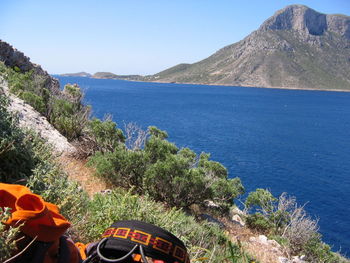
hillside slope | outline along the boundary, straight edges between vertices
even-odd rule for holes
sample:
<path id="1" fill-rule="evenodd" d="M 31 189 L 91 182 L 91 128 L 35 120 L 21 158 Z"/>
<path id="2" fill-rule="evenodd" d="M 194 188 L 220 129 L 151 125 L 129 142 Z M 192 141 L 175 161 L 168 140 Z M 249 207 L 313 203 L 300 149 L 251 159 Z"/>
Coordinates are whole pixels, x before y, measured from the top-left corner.
<path id="1" fill-rule="evenodd" d="M 47 119 L 38 112 L 31 106 L 21 99 L 17 97 L 10 93 L 7 82 L 0 75 L 0 92 L 4 92 L 9 98 L 10 103 L 8 110 L 18 116 L 19 126 L 22 128 L 30 129 L 33 131 L 46 141 L 52 146 L 54 151 L 59 154 L 68 154 L 72 153 L 76 150 L 73 145 L 69 143 L 67 139 L 56 130 L 47 120 Z"/>
<path id="2" fill-rule="evenodd" d="M 280 10 L 262 24 L 258 30 L 252 33 L 244 39 L 234 44 L 225 47 L 206 59 L 193 64 L 181 64 L 146 78 L 150 81 L 214 84 L 285 88 L 320 89 L 335 90 L 350 90 L 350 17 L 342 15 L 327 15 L 319 13 L 305 6 L 299 5 L 293 5 Z"/>
<path id="3" fill-rule="evenodd" d="M 40 65 L 35 64 L 31 62 L 29 57 L 25 56 L 21 51 L 19 51 L 6 42 L 0 39 L 0 62 L 4 62 L 5 66 L 13 68 L 17 68 L 18 71 L 23 72 L 33 71 L 34 74 L 40 76 L 43 86 L 48 89 L 51 93 L 56 95 L 60 94 L 60 85 L 57 79 L 50 76 L 46 71 L 42 69 Z"/>

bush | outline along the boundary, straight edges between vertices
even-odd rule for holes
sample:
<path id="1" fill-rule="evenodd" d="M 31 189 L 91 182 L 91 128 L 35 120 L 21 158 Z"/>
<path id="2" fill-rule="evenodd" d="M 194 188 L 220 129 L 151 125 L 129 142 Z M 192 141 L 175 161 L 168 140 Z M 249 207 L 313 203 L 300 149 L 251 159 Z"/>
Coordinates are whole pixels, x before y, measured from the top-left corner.
<path id="1" fill-rule="evenodd" d="M 176 155 L 169 155 L 164 161 L 160 160 L 148 168 L 145 174 L 144 181 L 144 188 L 147 193 L 156 200 L 165 202 L 172 206 L 183 207 L 187 207 L 194 203 L 198 203 L 202 204 L 204 200 L 210 197 L 210 190 L 207 186 L 208 182 L 205 177 L 205 175 L 201 170 L 195 169 L 189 169 L 188 161 L 183 157 Z"/>
<path id="2" fill-rule="evenodd" d="M 25 91 L 18 93 L 18 97 L 25 101 L 26 102 L 30 105 L 37 111 L 42 114 L 45 114 L 46 109 L 45 104 L 43 98 L 31 92 Z"/>
<path id="3" fill-rule="evenodd" d="M 245 202 L 246 207 L 249 208 L 255 207 L 255 208 L 259 209 L 260 206 L 260 211 L 265 214 L 267 214 L 272 213 L 274 208 L 274 204 L 277 200 L 271 193 L 269 190 L 261 189 L 257 188 L 255 191 L 250 193 L 247 198 Z"/>
<path id="4" fill-rule="evenodd" d="M 305 244 L 303 248 L 303 252 L 306 256 L 309 261 L 315 263 L 347 263 L 350 261 L 345 258 L 344 258 L 337 254 L 331 251 L 331 249 L 329 245 L 327 245 L 321 241 L 321 235 L 317 234 L 312 238 Z"/>
<path id="5" fill-rule="evenodd" d="M 80 103 L 83 97 L 83 93 L 77 84 L 72 84 L 74 85 L 68 84 L 64 86 L 63 93 L 66 99 L 72 102 L 77 104 Z"/>
<path id="6" fill-rule="evenodd" d="M 18 128 L 18 122 L 15 116 L 7 112 L 8 99 L 4 95 L 0 93 L 0 164 L 0 178 L 2 182 L 9 183 L 13 183 L 21 179 L 25 179 L 29 177 L 33 168 L 35 167 L 36 161 L 33 157 L 33 152 L 31 142 L 31 137 Z"/>
<path id="7" fill-rule="evenodd" d="M 175 144 L 171 143 L 164 139 L 168 136 L 167 135 L 165 131 L 161 131 L 153 126 L 149 127 L 149 131 L 151 135 L 151 136 L 146 142 L 144 150 L 150 163 L 155 163 L 158 161 L 164 161 L 168 155 L 173 155 L 177 153 L 179 149 L 177 148 Z"/>
<path id="8" fill-rule="evenodd" d="M 116 123 L 112 121 L 110 117 L 107 117 L 104 121 L 98 120 L 100 119 L 95 118 L 88 122 L 87 127 L 87 133 L 91 140 L 94 144 L 95 151 L 106 152 L 110 152 L 114 150 L 119 144 L 125 142 L 125 137 L 121 129 L 118 129 Z"/>
<path id="9" fill-rule="evenodd" d="M 266 217 L 260 213 L 254 213 L 256 214 L 248 215 L 246 218 L 246 223 L 249 228 L 265 233 L 269 233 L 274 226 L 270 220 Z"/>
<path id="10" fill-rule="evenodd" d="M 142 184 L 143 176 L 147 168 L 147 164 L 145 154 L 143 151 L 131 151 L 127 149 L 120 145 L 119 147 L 115 148 L 114 152 L 105 152 L 107 153 L 98 152 L 93 156 L 89 160 L 88 164 L 96 168 L 96 174 L 100 177 L 105 178 L 105 180 L 114 185 L 128 188 L 133 186 L 137 192 L 142 192 Z"/>
<path id="11" fill-rule="evenodd" d="M 221 209 L 220 211 L 226 211 L 236 197 L 244 192 L 244 189 L 239 178 L 229 179 L 226 168 L 219 163 L 209 160 L 209 155 L 204 153 L 198 157 L 194 152 L 187 148 L 179 150 L 174 144 L 166 141 L 167 133 L 158 129 L 153 126 L 147 130 L 150 135 L 147 139 L 144 149 L 135 148 L 134 150 L 128 149 L 125 145 L 121 144 L 121 140 L 115 127 L 108 123 L 110 133 L 98 133 L 101 142 L 105 142 L 107 134 L 114 139 L 112 141 L 119 145 L 112 151 L 102 151 L 97 153 L 89 159 L 89 164 L 95 166 L 97 174 L 117 186 L 132 187 L 140 194 L 147 194 L 155 200 L 165 202 L 171 206 L 182 207 L 186 208 L 193 204 L 198 204 L 204 206 L 205 201 L 210 200 L 214 201 Z M 97 131 L 106 130 L 100 127 L 103 123 L 95 119 L 95 127 L 98 127 Z"/>
<path id="12" fill-rule="evenodd" d="M 24 73 L 22 73 L 13 69 L 8 68 L 6 76 L 7 76 L 7 80 L 9 85 L 10 91 L 16 95 L 17 95 L 22 91 L 27 91 L 34 92 L 36 87 L 34 87 L 33 75 L 33 71 L 29 71 Z"/>
<path id="13" fill-rule="evenodd" d="M 0 262 L 3 262 L 11 256 L 13 255 L 13 252 L 17 250 L 16 239 L 19 233 L 19 230 L 20 226 L 15 227 L 9 226 L 9 227 L 1 223 L 1 222 L 6 221 L 10 216 L 11 218 L 11 212 L 9 208 L 4 208 L 4 209 L 0 207 Z"/>
<path id="14" fill-rule="evenodd" d="M 72 140 L 82 136 L 84 130 L 87 124 L 89 117 L 90 111 L 90 107 L 86 107 L 80 102 L 72 102 L 65 99 L 54 99 L 53 102 L 52 109 L 51 113 L 49 117 L 51 122 L 68 140 Z"/>
<path id="15" fill-rule="evenodd" d="M 291 254 L 305 254 L 310 262 L 342 262 L 342 258 L 331 251 L 329 246 L 325 245 L 321 240 L 321 236 L 318 232 L 318 222 L 307 215 L 304 206 L 298 206 L 294 197 L 290 197 L 283 193 L 277 200 L 268 190 L 258 189 L 256 191 L 249 194 L 245 203 L 247 208 L 255 207 L 256 213 L 247 216 L 246 221 L 248 226 L 252 228 L 266 233 L 276 237 L 286 245 L 287 245 Z"/>

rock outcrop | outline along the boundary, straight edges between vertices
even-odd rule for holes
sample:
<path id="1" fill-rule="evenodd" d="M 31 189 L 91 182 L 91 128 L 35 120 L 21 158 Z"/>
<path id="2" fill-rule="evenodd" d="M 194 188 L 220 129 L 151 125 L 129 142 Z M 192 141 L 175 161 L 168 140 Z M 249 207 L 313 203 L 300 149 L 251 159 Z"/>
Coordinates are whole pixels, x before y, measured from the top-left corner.
<path id="1" fill-rule="evenodd" d="M 45 87 L 49 89 L 52 94 L 60 94 L 60 88 L 59 81 L 51 76 L 38 65 L 31 62 L 30 59 L 21 52 L 14 48 L 9 44 L 1 40 L 0 41 L 0 61 L 4 63 L 7 66 L 12 67 L 18 67 L 23 73 L 28 71 L 33 70 L 35 74 L 39 75 L 43 78 Z"/>
<path id="2" fill-rule="evenodd" d="M 310 89 L 341 90 L 350 90 L 350 17 L 342 15 L 326 15 L 302 5 L 291 5 L 277 12 L 263 23 L 258 30 L 252 33 L 244 39 L 234 44 L 225 47 L 206 59 L 193 64 L 182 64 L 148 77 L 144 80 L 153 81 L 187 83 L 216 84 L 244 86 Z"/>
<path id="3" fill-rule="evenodd" d="M 303 5 L 291 5 L 275 13 L 276 14 L 264 22 L 260 29 L 261 30 L 293 30 L 303 34 L 306 36 L 309 35 L 319 36 L 323 35 L 327 32 L 333 32 L 343 37 L 348 40 L 350 40 L 350 18 L 346 16 L 342 15 L 328 15 L 320 13 Z"/>
<path id="4" fill-rule="evenodd" d="M 19 126 L 23 128 L 30 129 L 32 130 L 51 145 L 52 145 L 55 152 L 59 154 L 67 154 L 72 153 L 76 150 L 75 147 L 70 144 L 67 139 L 56 130 L 47 120 L 47 119 L 29 105 L 22 100 L 13 95 L 9 93 L 7 84 L 5 80 L 0 77 L 0 92 L 4 92 L 8 96 L 10 100 L 9 111 L 17 115 L 19 120 Z"/>

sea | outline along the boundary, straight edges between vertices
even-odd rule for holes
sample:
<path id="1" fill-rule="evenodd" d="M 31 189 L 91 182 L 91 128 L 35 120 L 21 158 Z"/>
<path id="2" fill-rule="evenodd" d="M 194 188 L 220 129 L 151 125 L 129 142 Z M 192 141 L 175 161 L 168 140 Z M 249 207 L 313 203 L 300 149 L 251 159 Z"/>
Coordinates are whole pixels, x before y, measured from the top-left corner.
<path id="1" fill-rule="evenodd" d="M 331 245 L 333 251 L 338 251 L 350 257 L 350 93 L 344 92 L 293 90 L 221 86 L 135 82 L 120 80 L 96 79 L 81 77 L 66 77 L 57 76 L 62 86 L 68 83 L 77 83 L 85 92 L 85 103 L 92 105 L 93 115 L 99 118 L 111 114 L 118 127 L 123 129 L 125 125 L 132 122 L 145 129 L 149 126 L 156 126 L 169 134 L 168 140 L 180 147 L 187 147 L 198 153 L 204 152 L 210 153 L 211 159 L 220 162 L 228 169 L 230 177 L 240 177 L 245 187 L 247 193 L 258 188 L 269 189 L 276 197 L 285 192 L 297 199 L 298 204 L 303 205 L 310 216 L 318 220 L 323 241 Z M 244 202 L 245 194 L 237 203 Z"/>

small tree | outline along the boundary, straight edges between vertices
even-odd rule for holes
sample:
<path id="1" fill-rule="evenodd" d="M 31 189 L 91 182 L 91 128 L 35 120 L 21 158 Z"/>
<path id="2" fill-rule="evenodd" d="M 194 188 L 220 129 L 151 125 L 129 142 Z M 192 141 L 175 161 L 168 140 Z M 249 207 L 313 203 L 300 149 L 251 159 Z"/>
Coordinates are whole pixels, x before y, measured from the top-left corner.
<path id="1" fill-rule="evenodd" d="M 112 151 L 121 143 L 125 143 L 125 137 L 122 130 L 118 128 L 116 123 L 112 121 L 111 116 L 108 116 L 102 121 L 96 118 L 95 118 L 88 122 L 87 129 L 87 134 L 94 143 L 96 151 L 107 152 Z"/>
<path id="2" fill-rule="evenodd" d="M 289 241 L 291 252 L 300 252 L 307 243 L 318 235 L 318 221 L 311 218 L 304 209 L 304 206 L 298 206 L 295 197 L 291 197 L 284 193 L 277 199 L 272 195 L 270 191 L 263 189 L 258 189 L 255 191 L 250 193 L 247 198 L 245 204 L 247 208 L 255 207 L 257 212 L 247 217 L 247 222 L 250 227 L 255 228 L 281 236 L 283 238 L 285 238 Z"/>
<path id="3" fill-rule="evenodd" d="M 262 189 L 258 188 L 256 191 L 249 193 L 249 194 L 245 202 L 246 208 L 255 208 L 259 210 L 261 212 L 266 215 L 268 215 L 272 213 L 274 209 L 275 203 L 277 200 L 271 193 L 270 191 L 266 189 Z"/>
<path id="4" fill-rule="evenodd" d="M 48 117 L 49 121 L 66 137 L 70 140 L 73 140 L 83 135 L 83 132 L 88 122 L 90 115 L 91 106 L 85 106 L 82 102 L 83 95 L 80 89 L 77 85 L 72 86 L 70 85 L 66 85 L 63 93 L 62 98 L 58 98 L 54 97 L 50 103 L 53 104 L 50 106 L 51 110 Z"/>

